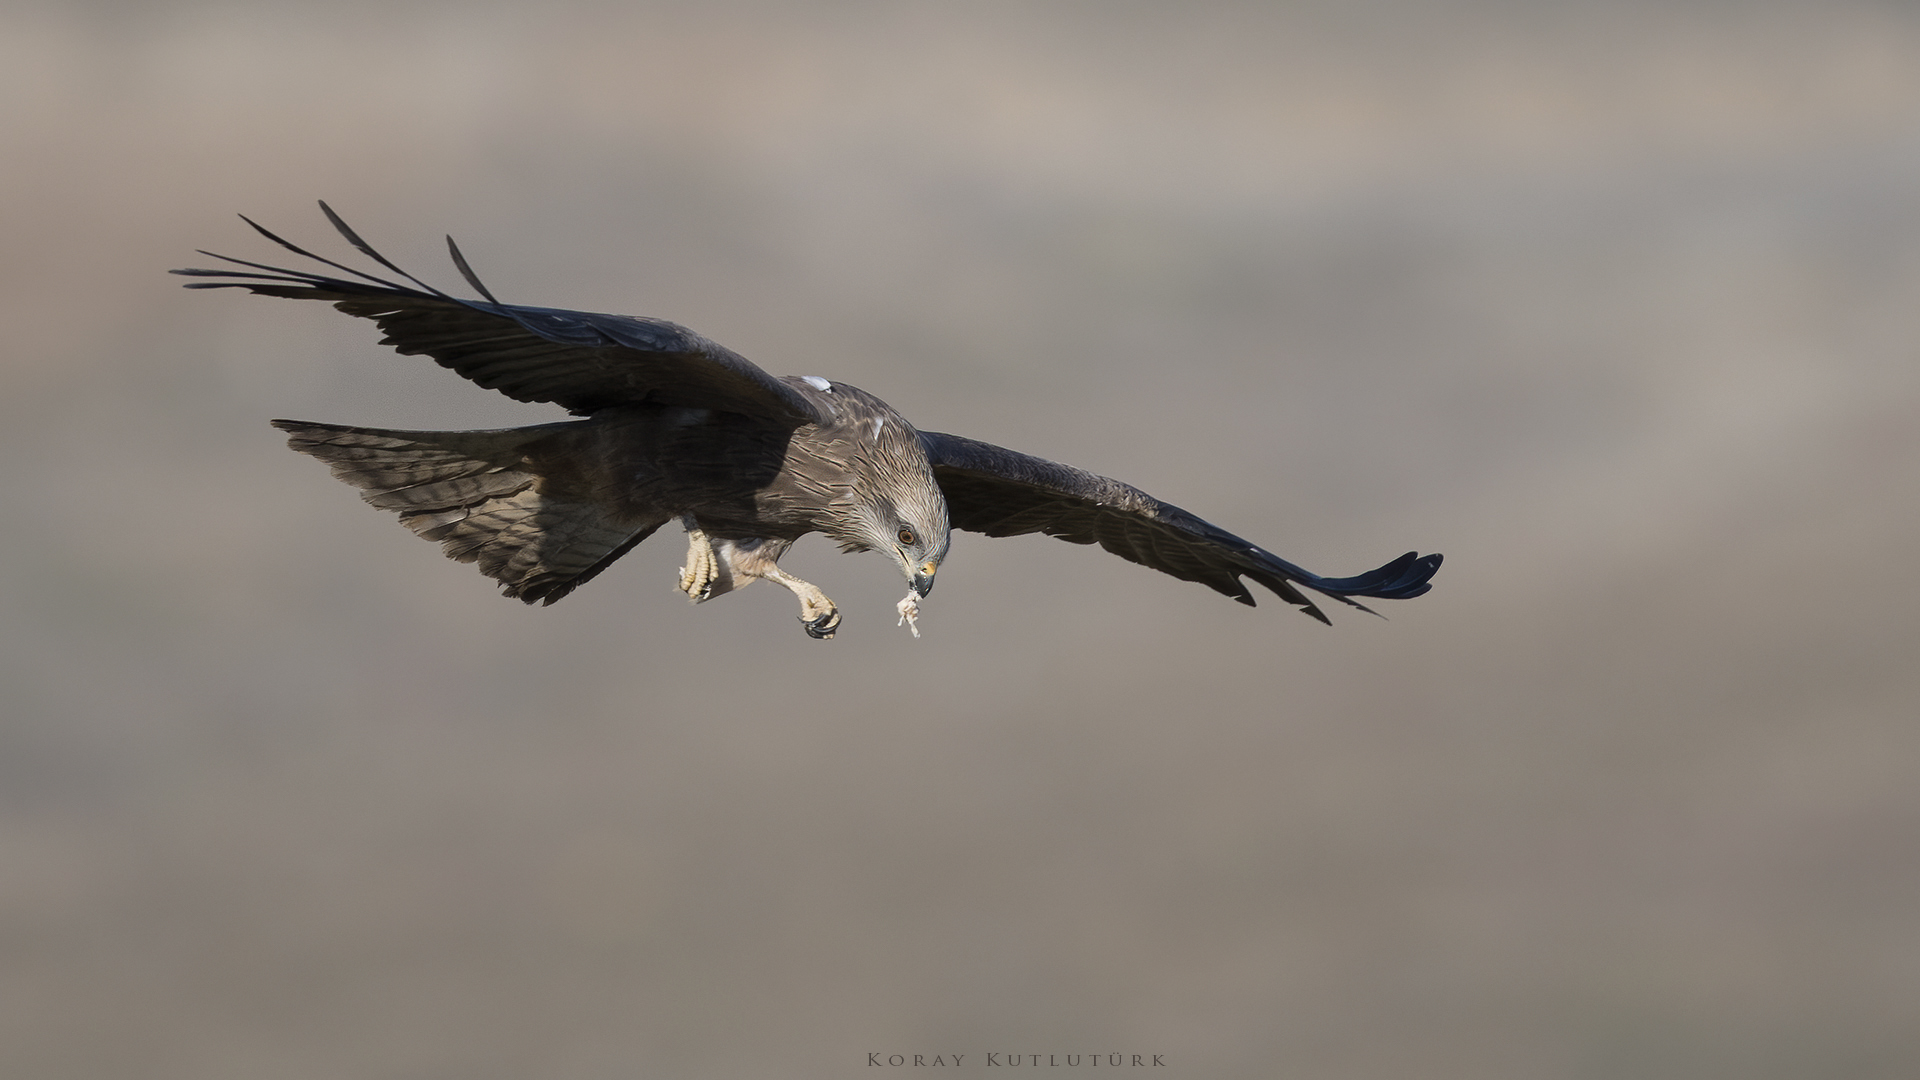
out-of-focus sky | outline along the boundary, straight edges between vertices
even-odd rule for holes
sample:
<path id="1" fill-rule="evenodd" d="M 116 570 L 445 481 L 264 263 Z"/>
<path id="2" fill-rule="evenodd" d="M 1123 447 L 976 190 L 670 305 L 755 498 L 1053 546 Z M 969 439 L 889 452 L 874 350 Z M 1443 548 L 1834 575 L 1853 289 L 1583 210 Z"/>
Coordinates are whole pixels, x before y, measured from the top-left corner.
<path id="1" fill-rule="evenodd" d="M 851 1077 L 894 1054 L 988 1074 L 987 1055 L 1160 1055 L 1170 1077 L 1911 1078 L 1920 1064 L 1920 577 L 1907 570 L 1920 532 L 1920 13 L 1880 3 L 977 3 L 61 3 L 0 6 L 0 506 L 0 1074 L 41 1079 Z M 893 623 L 900 578 L 883 560 L 804 541 L 787 563 L 841 603 L 839 639 L 807 640 L 788 594 L 766 586 L 693 609 L 670 586 L 684 547 L 662 534 L 555 608 L 524 609 L 282 446 L 271 416 L 393 427 L 490 427 L 557 419 L 377 347 L 374 328 L 318 305 L 178 289 L 195 248 L 276 259 L 234 212 L 337 256 L 318 197 L 414 273 L 450 286 L 449 231 L 503 299 L 673 318 L 781 373 L 822 374 L 870 389 L 926 427 L 977 436 L 1128 480 L 1324 574 L 1352 574 L 1412 548 L 1448 555 L 1431 595 L 1319 626 L 1274 600 L 1254 610 L 1079 546 L 959 535 L 914 641 Z"/>

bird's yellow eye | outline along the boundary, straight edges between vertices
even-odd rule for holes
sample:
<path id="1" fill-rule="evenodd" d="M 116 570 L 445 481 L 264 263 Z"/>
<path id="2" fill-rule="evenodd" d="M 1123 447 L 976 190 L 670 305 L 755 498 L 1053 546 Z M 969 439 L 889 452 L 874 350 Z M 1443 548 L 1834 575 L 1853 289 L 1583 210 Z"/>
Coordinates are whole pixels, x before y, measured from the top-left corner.
<path id="1" fill-rule="evenodd" d="M 910 546 L 914 544 L 916 539 L 915 534 L 910 528 L 902 527 L 898 533 L 898 538 L 901 544 Z"/>

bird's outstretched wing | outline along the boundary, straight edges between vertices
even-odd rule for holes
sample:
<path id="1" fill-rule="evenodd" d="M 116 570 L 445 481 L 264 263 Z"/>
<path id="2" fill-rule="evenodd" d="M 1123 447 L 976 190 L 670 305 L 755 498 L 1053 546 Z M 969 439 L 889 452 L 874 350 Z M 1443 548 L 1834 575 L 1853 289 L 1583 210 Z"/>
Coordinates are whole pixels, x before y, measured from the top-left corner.
<path id="1" fill-rule="evenodd" d="M 1402 600 L 1426 593 L 1443 557 L 1410 552 L 1375 570 L 1350 578 L 1326 578 L 1309 572 L 1178 507 L 1162 502 L 1127 484 L 1072 467 L 960 436 L 923 431 L 920 436 L 948 505 L 950 523 L 956 528 L 998 537 L 1038 532 L 1079 544 L 1099 544 L 1105 550 L 1180 579 L 1197 582 L 1250 606 L 1256 602 L 1241 577 L 1252 579 L 1324 623 L 1330 621 L 1297 584 L 1371 612 L 1353 596 Z"/>
<path id="2" fill-rule="evenodd" d="M 519 400 L 556 403 L 581 416 L 612 406 L 652 403 L 739 413 L 797 426 L 822 420 L 805 396 L 737 354 L 685 328 L 663 320 L 501 304 L 479 280 L 449 236 L 448 249 L 459 271 L 486 301 L 456 299 L 405 272 L 373 250 L 322 201 L 325 216 L 353 247 L 415 287 L 378 278 L 306 251 L 243 217 L 255 230 L 286 249 L 362 280 L 351 280 L 202 253 L 256 271 L 183 269 L 172 273 L 220 280 L 190 283 L 187 288 L 242 287 L 258 294 L 330 301 L 343 313 L 374 320 L 385 334 L 383 343 L 408 356 L 424 354 L 473 382 Z"/>

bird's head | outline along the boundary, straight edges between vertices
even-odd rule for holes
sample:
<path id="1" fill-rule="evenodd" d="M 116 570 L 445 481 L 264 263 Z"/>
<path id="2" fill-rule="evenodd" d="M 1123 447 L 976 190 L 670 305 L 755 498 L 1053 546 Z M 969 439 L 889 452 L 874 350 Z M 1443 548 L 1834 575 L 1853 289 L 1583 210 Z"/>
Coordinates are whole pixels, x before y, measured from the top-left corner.
<path id="1" fill-rule="evenodd" d="M 938 568 L 948 552 L 950 538 L 946 507 L 936 487 L 927 492 L 932 498 L 913 498 L 875 504 L 868 517 L 866 543 L 868 547 L 888 554 L 905 577 L 914 593 L 923 598 L 930 594 Z"/>
<path id="2" fill-rule="evenodd" d="M 907 580 L 915 596 L 924 597 L 931 591 L 938 568 L 949 550 L 950 530 L 947 505 L 916 429 L 877 398 L 851 387 L 834 383 L 835 403 L 846 412 L 827 444 L 835 448 L 829 468 L 841 471 L 845 487 L 830 507 L 821 528 L 846 551 L 874 550 L 888 555 Z"/>
<path id="3" fill-rule="evenodd" d="M 834 539 L 847 551 L 872 550 L 887 554 L 919 597 L 925 597 L 931 591 L 938 568 L 949 550 L 950 538 L 947 508 L 937 486 L 929 482 L 895 490 L 892 497 L 861 499 L 832 531 Z"/>

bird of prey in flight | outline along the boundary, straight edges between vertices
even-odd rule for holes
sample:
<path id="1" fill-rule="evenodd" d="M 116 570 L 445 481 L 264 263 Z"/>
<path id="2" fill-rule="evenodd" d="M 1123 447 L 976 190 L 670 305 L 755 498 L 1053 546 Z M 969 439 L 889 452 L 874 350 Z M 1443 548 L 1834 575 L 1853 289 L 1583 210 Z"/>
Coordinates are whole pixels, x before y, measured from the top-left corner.
<path id="1" fill-rule="evenodd" d="M 349 245 L 408 284 L 386 280 L 303 250 L 244 217 L 267 240 L 346 276 L 288 269 L 201 252 L 242 269 L 172 271 L 204 279 L 187 288 L 243 288 L 262 295 L 327 301 L 349 315 L 373 320 L 398 353 L 424 356 L 476 383 L 522 401 L 556 403 L 582 419 L 500 430 L 400 431 L 276 419 L 293 449 L 320 459 L 373 506 L 396 512 L 405 526 L 499 582 L 506 596 L 551 605 L 669 522 L 682 523 L 690 546 L 678 586 L 696 604 L 766 578 L 795 593 L 807 635 L 831 639 L 842 618 L 821 589 L 779 569 L 778 560 L 802 535 L 821 532 L 847 552 L 879 550 L 910 584 L 898 613 L 910 629 L 949 549 L 950 529 L 1005 536 L 1037 532 L 1088 545 L 1253 605 L 1248 578 L 1323 622 L 1329 621 L 1304 589 L 1368 611 L 1355 597 L 1402 599 L 1427 593 L 1442 556 L 1410 553 L 1357 577 L 1322 578 L 1187 512 L 1119 481 L 965 437 L 920 430 L 871 393 L 815 375 L 775 377 L 728 349 L 666 320 L 514 305 L 497 301 L 448 237 L 453 264 L 483 300 L 458 299 L 408 274 L 374 250 L 323 202 L 320 209 Z"/>

